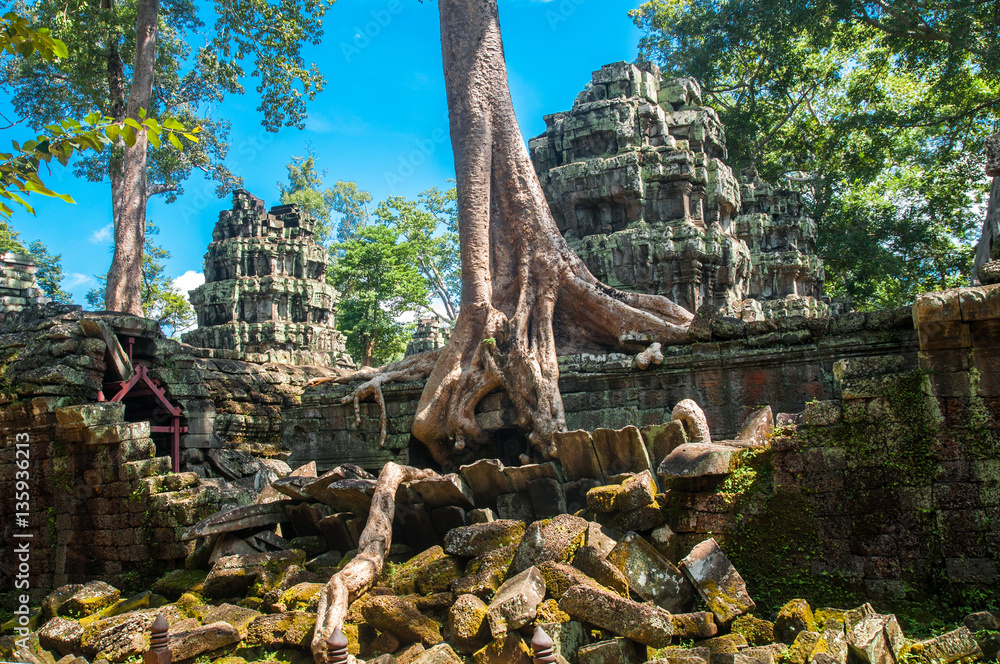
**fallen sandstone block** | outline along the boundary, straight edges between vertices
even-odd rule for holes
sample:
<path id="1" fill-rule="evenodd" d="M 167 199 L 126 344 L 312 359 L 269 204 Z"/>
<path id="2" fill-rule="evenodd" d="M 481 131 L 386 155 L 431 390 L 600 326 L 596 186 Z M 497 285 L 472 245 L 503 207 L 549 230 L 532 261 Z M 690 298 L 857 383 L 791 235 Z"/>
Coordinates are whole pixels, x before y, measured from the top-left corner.
<path id="1" fill-rule="evenodd" d="M 933 638 L 914 644 L 910 649 L 910 653 L 918 658 L 923 664 L 949 664 L 963 658 L 973 656 L 981 656 L 982 654 L 978 644 L 969 629 L 963 625 L 957 629 Z"/>
<path id="2" fill-rule="evenodd" d="M 499 638 L 506 632 L 515 630 L 529 623 L 535 618 L 538 606 L 546 594 L 546 582 L 537 567 L 531 567 L 504 582 L 497 592 L 487 611 L 486 618 L 493 638 Z"/>
<path id="3" fill-rule="evenodd" d="M 626 578 L 630 589 L 645 600 L 653 601 L 657 605 L 670 612 L 682 612 L 693 597 L 693 592 L 691 584 L 682 572 L 661 554 L 645 539 L 634 532 L 630 532 L 608 553 L 607 560 L 616 566 Z"/>
<path id="4" fill-rule="evenodd" d="M 867 617 L 855 625 L 847 634 L 847 642 L 852 653 L 867 664 L 895 664 L 904 645 L 904 636 L 895 616 L 876 615 Z"/>
<path id="5" fill-rule="evenodd" d="M 608 630 L 642 644 L 659 648 L 669 644 L 673 635 L 673 623 L 670 614 L 661 608 L 646 604 L 641 604 L 607 591 L 580 585 L 570 588 L 563 596 L 559 603 L 559 608 L 570 615 Z"/>
<path id="6" fill-rule="evenodd" d="M 726 626 L 737 617 L 755 609 L 755 604 L 747 592 L 745 582 L 718 545 L 713 537 L 695 546 L 679 565 L 714 614 L 721 625 Z"/>

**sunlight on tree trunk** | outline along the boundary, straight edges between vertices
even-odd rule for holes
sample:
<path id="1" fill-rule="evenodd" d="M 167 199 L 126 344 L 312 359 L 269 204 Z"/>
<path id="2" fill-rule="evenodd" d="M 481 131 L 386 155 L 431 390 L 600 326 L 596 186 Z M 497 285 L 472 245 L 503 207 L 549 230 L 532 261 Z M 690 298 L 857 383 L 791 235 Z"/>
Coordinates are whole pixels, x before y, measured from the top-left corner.
<path id="1" fill-rule="evenodd" d="M 556 227 L 518 126 L 509 93 L 496 0 L 439 0 L 444 69 L 457 180 L 462 277 L 461 305 L 453 334 L 432 365 L 425 356 L 414 356 L 363 377 L 371 379 L 357 389 L 370 395 L 386 382 L 409 379 L 432 366 L 414 418 L 413 435 L 426 444 L 435 460 L 449 466 L 453 451 L 488 441 L 476 421 L 474 408 L 492 390 L 505 389 L 516 407 L 518 427 L 527 432 L 531 443 L 547 457 L 554 457 L 553 434 L 565 429 L 565 417 L 558 385 L 557 348 L 564 353 L 613 348 L 641 349 L 653 342 L 674 343 L 684 340 L 693 315 L 664 297 L 616 291 L 599 282 L 569 247 Z"/>
<path id="2" fill-rule="evenodd" d="M 146 210 L 147 144 L 147 131 L 136 130 L 134 145 L 126 147 L 122 167 L 120 186 L 112 206 L 117 213 L 115 220 L 115 249 L 107 284 L 105 309 L 142 316 L 141 279 Z M 137 17 L 137 42 L 133 78 L 126 111 L 127 117 L 141 123 L 140 110 L 150 109 L 156 56 L 156 35 L 159 7 L 159 0 L 139 0 Z"/>

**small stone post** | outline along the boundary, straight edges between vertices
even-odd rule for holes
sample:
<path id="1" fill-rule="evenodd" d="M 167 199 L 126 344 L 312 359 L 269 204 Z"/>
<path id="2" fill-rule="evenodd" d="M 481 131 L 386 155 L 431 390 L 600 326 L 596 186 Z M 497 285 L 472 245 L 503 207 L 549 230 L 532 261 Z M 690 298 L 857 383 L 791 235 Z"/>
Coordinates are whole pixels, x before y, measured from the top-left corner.
<path id="1" fill-rule="evenodd" d="M 541 626 L 537 626 L 531 642 L 531 646 L 533 654 L 533 664 L 555 664 L 556 658 L 553 647 L 553 641 Z"/>
<path id="2" fill-rule="evenodd" d="M 168 624 L 162 613 L 159 613 L 150 628 L 151 634 L 150 648 L 144 654 L 143 664 L 171 664 L 172 660 L 172 654 L 168 645 Z"/>
<path id="3" fill-rule="evenodd" d="M 348 664 L 349 660 L 348 645 L 348 641 L 338 625 L 327 641 L 326 660 L 327 664 Z"/>

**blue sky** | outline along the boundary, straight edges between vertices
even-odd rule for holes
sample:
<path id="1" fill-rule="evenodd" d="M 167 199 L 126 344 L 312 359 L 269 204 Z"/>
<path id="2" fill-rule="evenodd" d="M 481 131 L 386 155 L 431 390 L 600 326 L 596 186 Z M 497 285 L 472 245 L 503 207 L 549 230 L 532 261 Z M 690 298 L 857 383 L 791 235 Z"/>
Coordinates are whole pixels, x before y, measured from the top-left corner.
<path id="1" fill-rule="evenodd" d="M 318 168 L 327 172 L 326 183 L 352 179 L 379 201 L 391 195 L 413 196 L 433 186 L 445 187 L 454 174 L 441 62 L 437 3 L 411 0 L 339 0 L 325 16 L 323 45 L 307 49 L 305 58 L 317 63 L 327 80 L 326 90 L 310 103 L 306 128 L 268 133 L 261 128 L 253 82 L 246 83 L 247 95 L 229 98 L 212 115 L 230 119 L 233 124 L 228 167 L 244 179 L 244 187 L 270 205 L 277 204 L 278 182 L 286 180 L 289 158 L 306 154 L 308 145 L 316 152 Z M 640 4 L 637 0 L 499 0 L 512 98 L 526 140 L 544 131 L 544 115 L 568 109 L 595 69 L 611 62 L 636 59 L 639 32 L 626 13 Z M 77 205 L 33 197 L 38 216 L 16 211 L 12 223 L 24 241 L 41 239 L 53 253 L 61 254 L 67 278 L 62 285 L 82 305 L 86 291 L 95 285 L 93 275 L 106 273 L 111 258 L 110 186 L 75 180 L 70 169 L 57 169 L 46 179 L 52 189 L 74 196 Z M 171 253 L 167 272 L 185 287 L 196 284 L 218 212 L 229 207 L 229 199 L 217 199 L 212 183 L 196 177 L 185 183 L 185 194 L 169 206 L 155 199 L 148 208 L 149 217 L 160 227 L 159 243 Z M 24 127 L 6 131 L 4 138 L 24 140 Z"/>

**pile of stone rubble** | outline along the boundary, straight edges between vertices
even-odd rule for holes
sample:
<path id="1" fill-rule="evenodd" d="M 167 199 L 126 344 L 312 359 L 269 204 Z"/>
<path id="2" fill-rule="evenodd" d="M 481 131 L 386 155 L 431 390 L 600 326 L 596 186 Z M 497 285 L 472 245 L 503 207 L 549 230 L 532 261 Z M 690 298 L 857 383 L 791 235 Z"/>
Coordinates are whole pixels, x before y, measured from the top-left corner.
<path id="1" fill-rule="evenodd" d="M 373 588 L 352 603 L 344 627 L 352 656 L 381 664 L 529 664 L 531 634 L 538 625 L 552 638 L 557 656 L 572 664 L 849 664 L 894 664 L 902 661 L 931 664 L 996 659 L 1000 643 L 1000 620 L 986 612 L 970 615 L 958 629 L 924 641 L 907 640 L 894 616 L 878 614 L 869 604 L 850 610 L 812 608 L 803 600 L 791 600 L 772 621 L 754 615 L 755 605 L 741 576 L 714 539 L 707 539 L 676 560 L 660 526 L 622 532 L 607 525 L 655 503 L 658 490 L 651 472 L 626 474 L 586 492 L 587 509 L 540 520 L 498 517 L 493 507 L 475 507 L 474 495 L 457 474 L 410 482 L 400 488 L 390 561 Z M 26 648 L 17 648 L 9 635 L 0 640 L 0 658 L 54 664 L 116 663 L 139 657 L 149 645 L 149 628 L 158 613 L 166 617 L 173 660 L 237 664 L 254 661 L 308 662 L 320 593 L 327 580 L 352 556 L 369 509 L 376 478 L 354 466 L 340 466 L 318 477 L 311 463 L 268 485 L 253 504 L 224 510 L 191 527 L 184 537 L 200 542 L 184 566 L 158 579 L 149 592 L 126 599 L 104 582 L 65 586 L 46 597 Z M 461 523 L 437 535 L 449 520 Z"/>

